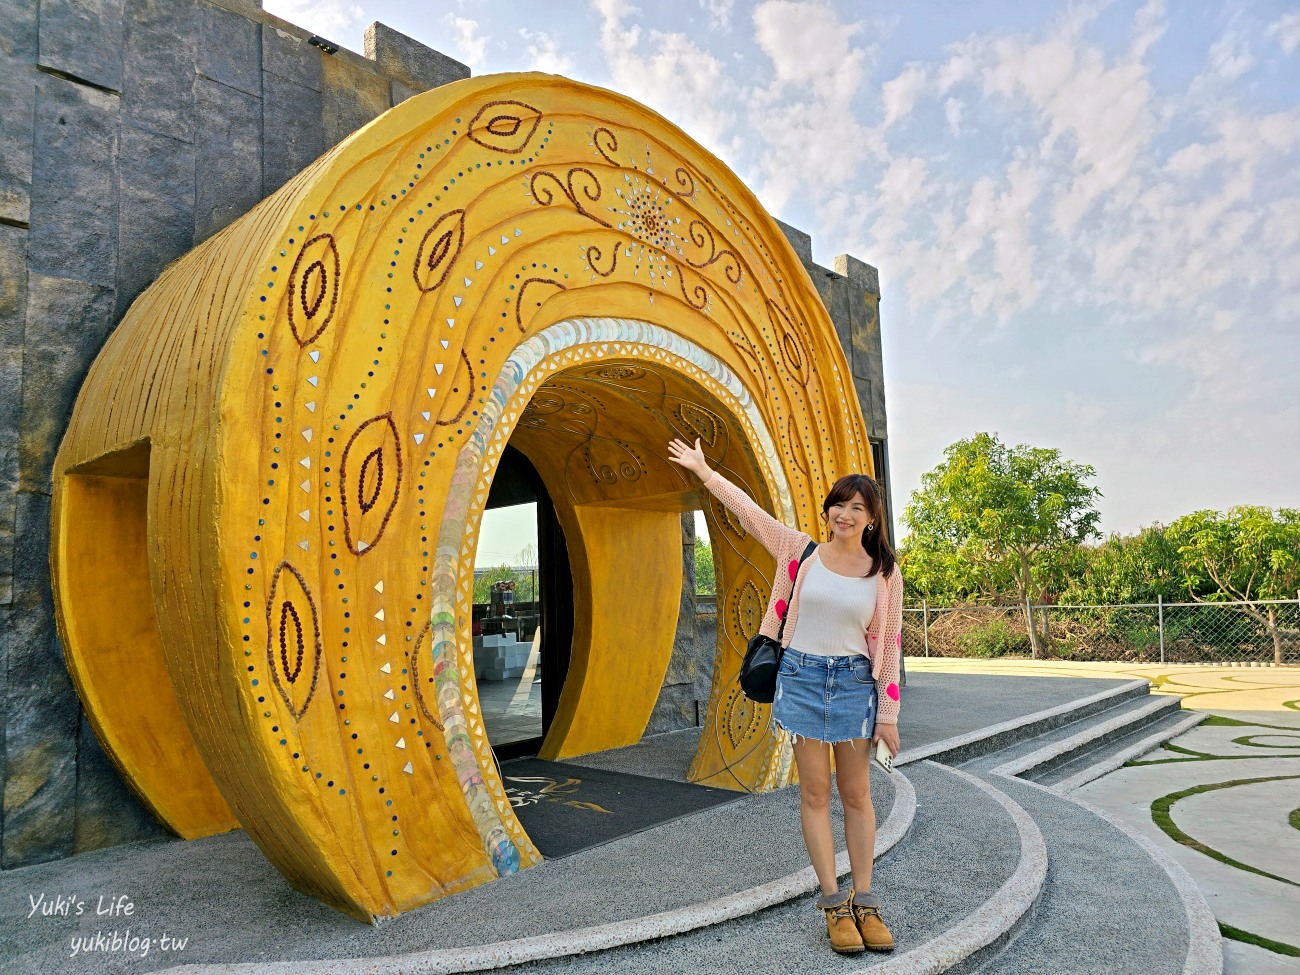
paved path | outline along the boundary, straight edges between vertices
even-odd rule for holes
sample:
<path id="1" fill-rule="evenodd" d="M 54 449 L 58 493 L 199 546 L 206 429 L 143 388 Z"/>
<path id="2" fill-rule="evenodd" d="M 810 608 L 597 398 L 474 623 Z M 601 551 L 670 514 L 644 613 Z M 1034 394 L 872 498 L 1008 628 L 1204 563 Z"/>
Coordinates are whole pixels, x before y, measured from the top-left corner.
<path id="1" fill-rule="evenodd" d="M 1184 708 L 1211 713 L 1211 720 L 1111 774 L 1079 788 L 1073 794 L 1133 826 L 1160 845 L 1195 878 L 1221 923 L 1300 950 L 1300 831 L 1291 822 L 1290 813 L 1300 808 L 1300 668 L 1082 663 L 1056 661 L 907 658 L 908 675 L 957 673 L 1008 678 L 1025 676 L 1147 678 L 1157 693 L 1180 696 Z M 1224 939 L 1225 975 L 1300 975 L 1300 959 L 1240 941 Z M 1167 812 L 1175 830 L 1231 862 L 1177 841 L 1153 819 L 1152 803 L 1188 790 L 1215 786 L 1172 801 Z"/>

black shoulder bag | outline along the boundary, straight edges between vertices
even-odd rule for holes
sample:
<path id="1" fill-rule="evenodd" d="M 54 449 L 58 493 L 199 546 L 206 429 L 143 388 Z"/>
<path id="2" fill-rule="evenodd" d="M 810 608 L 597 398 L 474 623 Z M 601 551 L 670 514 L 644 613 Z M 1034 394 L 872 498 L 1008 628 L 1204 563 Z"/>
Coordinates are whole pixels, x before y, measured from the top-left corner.
<path id="1" fill-rule="evenodd" d="M 783 652 L 781 641 L 785 621 L 782 617 L 776 640 L 761 633 L 750 638 L 740 672 L 740 682 L 743 693 L 756 703 L 771 703 L 775 695 L 777 675 Z M 799 568 L 817 547 L 816 541 L 810 541 L 799 560 Z M 793 593 L 794 579 L 791 584 Z"/>

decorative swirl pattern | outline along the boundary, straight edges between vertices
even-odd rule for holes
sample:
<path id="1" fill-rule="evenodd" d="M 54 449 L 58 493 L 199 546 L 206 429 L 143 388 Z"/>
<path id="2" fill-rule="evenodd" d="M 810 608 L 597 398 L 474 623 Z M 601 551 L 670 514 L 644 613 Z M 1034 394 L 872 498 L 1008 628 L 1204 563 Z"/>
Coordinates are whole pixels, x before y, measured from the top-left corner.
<path id="1" fill-rule="evenodd" d="M 339 475 L 339 490 L 344 527 L 345 544 L 352 553 L 359 556 L 372 549 L 381 539 L 399 498 L 403 473 L 401 443 L 391 412 L 386 412 L 364 422 L 350 437 L 341 457 Z M 349 496 L 354 497 L 357 508 L 355 513 L 349 502 Z M 363 452 L 360 464 L 354 459 L 354 452 Z M 393 471 L 392 477 L 385 478 L 385 470 Z"/>
<path id="2" fill-rule="evenodd" d="M 611 228 L 611 224 L 585 208 L 579 193 L 589 202 L 596 202 L 600 200 L 603 189 L 596 175 L 585 167 L 578 166 L 570 169 L 563 181 L 553 173 L 545 170 L 534 173 L 529 180 L 529 189 L 535 200 L 542 206 L 551 206 L 555 201 L 555 193 L 544 181 L 551 180 L 579 214 L 607 228 Z M 574 184 L 575 176 L 585 177 L 576 190 Z"/>
<path id="3" fill-rule="evenodd" d="M 610 250 L 611 262 L 608 270 L 601 270 L 597 263 L 603 259 L 603 251 L 598 245 L 592 245 L 587 248 L 586 255 L 588 264 L 593 272 L 602 277 L 610 277 L 617 268 L 618 254 L 618 245 L 616 244 Z"/>
<path id="4" fill-rule="evenodd" d="M 709 302 L 709 294 L 707 290 L 702 284 L 698 284 L 693 287 L 690 294 L 688 294 L 683 267 L 674 263 L 674 267 L 683 298 L 690 305 L 698 310 L 704 310 Z"/>
<path id="5" fill-rule="evenodd" d="M 431 292 L 441 286 L 446 279 L 463 246 L 465 212 L 462 208 L 443 213 L 425 233 L 418 248 L 413 268 L 413 274 L 416 285 L 423 292 Z"/>
<path id="6" fill-rule="evenodd" d="M 731 258 L 722 265 L 727 278 L 734 284 L 739 284 L 743 277 L 738 258 L 734 252 L 727 248 L 719 248 L 714 232 L 707 224 L 697 219 L 690 222 L 688 233 L 691 242 L 702 249 L 708 248 L 708 256 L 701 262 L 696 262 L 687 257 L 687 262 L 693 267 L 700 269 L 710 266 L 726 256 Z"/>
<path id="7" fill-rule="evenodd" d="M 621 480 L 632 482 L 638 481 L 644 472 L 644 464 L 630 444 L 622 440 L 594 438 L 582 449 L 587 468 L 596 482 L 611 485 Z M 609 453 L 609 449 L 600 445 L 611 444 L 620 449 L 627 457 L 614 459 L 597 457 L 597 449 L 602 453 Z"/>
<path id="8" fill-rule="evenodd" d="M 683 167 L 678 167 L 675 172 L 675 177 L 678 187 L 675 192 L 679 198 L 691 198 L 695 196 L 696 192 L 696 185 L 693 177 L 688 170 Z M 665 180 L 665 185 L 667 188 L 667 183 Z"/>
<path id="9" fill-rule="evenodd" d="M 317 687 L 322 651 L 320 622 L 315 604 L 302 573 L 287 561 L 282 561 L 275 570 L 267 603 L 267 664 L 273 683 L 294 719 L 301 718 L 311 703 Z M 310 667 L 310 681 L 304 686 L 298 682 L 305 665 Z M 310 631 L 304 629 L 304 620 L 310 618 Z M 300 606 L 305 606 L 309 612 L 300 611 Z"/>
<path id="10" fill-rule="evenodd" d="M 466 133 L 467 137 L 477 144 L 493 151 L 508 154 L 519 154 L 524 151 L 535 133 L 542 119 L 542 111 L 523 102 L 512 100 L 497 100 L 486 103 L 472 119 Z"/>
<path id="11" fill-rule="evenodd" d="M 319 338 L 331 322 L 338 306 L 340 273 L 340 259 L 332 234 L 320 234 L 304 243 L 290 273 L 288 303 L 288 315 L 291 330 L 300 347 L 304 347 Z"/>
<path id="12" fill-rule="evenodd" d="M 567 290 L 567 286 L 557 279 L 535 277 L 526 279 L 521 286 L 515 307 L 516 323 L 521 333 L 527 330 L 522 320 L 525 294 L 531 285 L 535 284 L 552 286 L 561 290 Z M 540 309 L 542 301 L 535 301 L 533 310 Z"/>
<path id="13" fill-rule="evenodd" d="M 621 168 L 621 164 L 609 154 L 618 151 L 619 144 L 616 136 L 609 128 L 601 126 L 593 131 L 593 144 L 597 151 L 610 165 Z M 608 152 L 601 142 L 602 135 L 608 138 Z"/>

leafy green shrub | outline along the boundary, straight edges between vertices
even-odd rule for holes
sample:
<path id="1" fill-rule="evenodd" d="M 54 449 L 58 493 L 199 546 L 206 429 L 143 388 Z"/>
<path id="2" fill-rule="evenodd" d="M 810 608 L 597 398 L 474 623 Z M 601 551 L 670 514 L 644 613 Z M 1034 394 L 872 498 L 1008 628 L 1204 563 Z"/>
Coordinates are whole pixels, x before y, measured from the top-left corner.
<path id="1" fill-rule="evenodd" d="M 965 655 L 986 658 L 999 657 L 1010 652 L 1028 652 L 1029 648 L 1028 636 L 1024 631 L 1012 627 L 1003 619 L 993 619 L 969 629 L 959 635 L 957 641 Z"/>

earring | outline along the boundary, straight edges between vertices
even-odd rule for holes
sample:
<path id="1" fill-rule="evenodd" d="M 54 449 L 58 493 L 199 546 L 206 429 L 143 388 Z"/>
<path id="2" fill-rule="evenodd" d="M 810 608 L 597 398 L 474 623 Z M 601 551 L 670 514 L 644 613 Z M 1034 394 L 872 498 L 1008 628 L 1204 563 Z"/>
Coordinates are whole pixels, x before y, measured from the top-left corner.
<path id="1" fill-rule="evenodd" d="M 866 530 L 869 532 L 873 531 L 875 527 L 874 523 L 870 523 L 866 526 Z"/>

